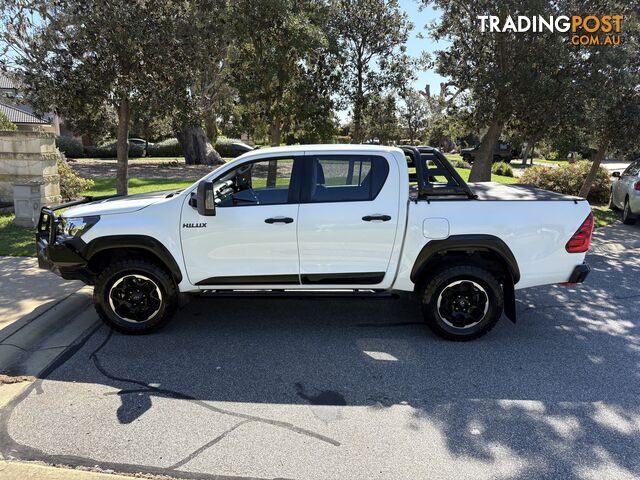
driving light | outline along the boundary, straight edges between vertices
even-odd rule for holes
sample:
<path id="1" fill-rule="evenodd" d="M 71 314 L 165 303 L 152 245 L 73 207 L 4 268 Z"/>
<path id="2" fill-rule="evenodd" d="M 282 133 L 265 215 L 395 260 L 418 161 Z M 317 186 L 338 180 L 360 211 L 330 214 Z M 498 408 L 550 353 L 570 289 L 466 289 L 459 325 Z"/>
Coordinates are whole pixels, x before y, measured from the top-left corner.
<path id="1" fill-rule="evenodd" d="M 100 218 L 99 216 L 89 216 L 87 217 L 73 217 L 67 218 L 65 217 L 61 218 L 58 229 L 58 232 L 63 235 L 69 237 L 79 237 L 87 231 L 94 225 L 97 223 Z"/>

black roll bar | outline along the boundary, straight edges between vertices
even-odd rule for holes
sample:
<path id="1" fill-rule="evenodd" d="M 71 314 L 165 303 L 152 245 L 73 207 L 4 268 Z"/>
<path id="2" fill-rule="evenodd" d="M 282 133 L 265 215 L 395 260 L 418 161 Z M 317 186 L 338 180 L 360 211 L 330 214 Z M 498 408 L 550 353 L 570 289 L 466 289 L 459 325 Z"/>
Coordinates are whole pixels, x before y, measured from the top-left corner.
<path id="1" fill-rule="evenodd" d="M 403 145 L 399 147 L 411 157 L 413 162 L 408 164 L 409 167 L 415 166 L 416 172 L 416 179 L 418 186 L 418 198 L 426 198 L 430 196 L 455 195 L 464 195 L 471 199 L 478 198 L 446 158 L 438 149 L 431 147 L 419 147 L 408 145 Z M 434 185 L 430 178 L 436 175 L 441 175 L 447 177 L 447 186 L 443 187 Z M 429 154 L 434 157 L 430 159 L 436 165 L 437 169 L 429 169 L 422 154 Z"/>

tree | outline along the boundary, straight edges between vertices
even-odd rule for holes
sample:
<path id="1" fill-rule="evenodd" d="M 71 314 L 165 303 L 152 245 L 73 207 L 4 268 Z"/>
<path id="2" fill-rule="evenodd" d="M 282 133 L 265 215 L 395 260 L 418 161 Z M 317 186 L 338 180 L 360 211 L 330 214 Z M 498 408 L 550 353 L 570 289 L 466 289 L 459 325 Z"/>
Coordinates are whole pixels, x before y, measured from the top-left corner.
<path id="1" fill-rule="evenodd" d="M 12 122 L 10 120 L 3 112 L 0 112 L 0 131 L 13 131 L 17 130 L 17 126 Z"/>
<path id="2" fill-rule="evenodd" d="M 599 166 L 608 153 L 627 155 L 640 150 L 640 13 L 635 5 L 625 2 L 616 2 L 616 12 L 624 17 L 624 43 L 620 45 L 590 45 L 574 50 L 574 57 L 580 71 L 575 84 L 575 94 L 572 98 L 582 111 L 585 129 L 595 152 L 592 158 L 592 166 L 579 193 L 581 197 L 586 198 L 597 175 Z M 596 2 L 595 13 L 609 13 L 611 6 L 609 2 Z"/>
<path id="3" fill-rule="evenodd" d="M 340 49 L 345 60 L 342 66 L 343 91 L 351 105 L 353 126 L 352 137 L 354 143 L 362 142 L 365 136 L 363 117 L 371 97 L 385 90 L 402 91 L 413 78 L 412 63 L 406 53 L 406 44 L 412 25 L 407 19 L 407 15 L 401 11 L 397 0 L 334 0 L 331 5 L 335 15 L 334 22 L 339 35 Z"/>
<path id="4" fill-rule="evenodd" d="M 326 6 L 323 2 L 286 0 L 239 0 L 230 4 L 233 35 L 230 48 L 230 72 L 241 103 L 253 116 L 253 121 L 267 124 L 271 145 L 280 145 L 284 132 L 295 127 L 296 122 L 303 123 L 306 116 L 321 108 L 326 119 L 326 111 L 332 108 L 331 92 L 326 89 L 326 79 L 333 75 L 333 71 Z"/>
<path id="5" fill-rule="evenodd" d="M 213 35 L 220 27 L 219 18 L 225 12 L 225 0 L 196 0 L 181 2 L 170 0 L 142 0 L 133 4 L 127 0 L 100 1 L 94 0 L 6 0 L 7 6 L 3 12 L 5 24 L 2 34 L 3 46 L 11 52 L 11 63 L 19 70 L 29 100 L 39 112 L 55 111 L 76 125 L 87 125 L 114 109 L 117 113 L 117 169 L 116 182 L 118 194 L 127 194 L 129 128 L 133 108 L 149 109 L 159 115 L 169 115 L 181 122 L 180 137 L 188 163 L 212 163 L 218 159 L 210 154 L 212 149 L 205 135 L 200 135 L 201 110 L 197 109 L 199 98 L 197 84 L 206 61 L 219 55 L 220 48 L 218 36 Z"/>
<path id="6" fill-rule="evenodd" d="M 410 88 L 404 96 L 404 105 L 400 112 L 407 135 L 411 144 L 414 144 L 414 140 L 418 138 L 420 130 L 425 128 L 429 111 L 427 101 L 423 93 Z"/>
<path id="7" fill-rule="evenodd" d="M 365 140 L 371 142 L 375 141 L 381 144 L 386 145 L 396 141 L 399 135 L 398 109 L 396 103 L 396 97 L 391 92 L 383 95 L 374 95 L 370 100 L 364 112 L 363 119 L 363 124 L 365 135 Z"/>
<path id="8" fill-rule="evenodd" d="M 561 48 L 567 49 L 562 35 L 545 33 L 481 32 L 478 17 L 490 13 L 503 19 L 514 12 L 522 16 L 541 15 L 547 17 L 562 14 L 557 4 L 546 0 L 532 0 L 525 2 L 518 0 L 480 0 L 473 2 L 464 2 L 460 0 L 423 0 L 423 4 L 433 4 L 442 11 L 441 21 L 430 29 L 431 36 L 437 40 L 446 39 L 450 40 L 447 49 L 437 52 L 435 61 L 438 73 L 450 79 L 450 84 L 455 93 L 465 92 L 459 99 L 465 100 L 470 120 L 477 130 L 486 129 L 470 177 L 471 181 L 490 181 L 493 150 L 505 126 L 516 112 L 524 110 L 525 106 L 535 102 L 539 93 L 530 87 L 540 79 L 555 76 L 558 66 L 546 57 L 554 54 Z"/>

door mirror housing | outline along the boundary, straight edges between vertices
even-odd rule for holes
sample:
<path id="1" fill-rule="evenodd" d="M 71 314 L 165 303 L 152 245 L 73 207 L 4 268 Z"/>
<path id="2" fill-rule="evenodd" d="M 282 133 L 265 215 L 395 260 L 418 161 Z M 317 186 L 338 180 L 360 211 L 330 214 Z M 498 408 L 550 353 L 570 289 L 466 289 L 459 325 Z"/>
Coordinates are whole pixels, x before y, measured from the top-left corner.
<path id="1" fill-rule="evenodd" d="M 621 175 L 622 174 L 618 171 L 614 171 L 612 174 L 612 178 L 613 177 L 619 178 Z"/>
<path id="2" fill-rule="evenodd" d="M 203 180 L 198 184 L 196 196 L 196 206 L 199 214 L 203 216 L 215 216 L 215 207 L 213 187 L 213 182 L 211 181 Z"/>

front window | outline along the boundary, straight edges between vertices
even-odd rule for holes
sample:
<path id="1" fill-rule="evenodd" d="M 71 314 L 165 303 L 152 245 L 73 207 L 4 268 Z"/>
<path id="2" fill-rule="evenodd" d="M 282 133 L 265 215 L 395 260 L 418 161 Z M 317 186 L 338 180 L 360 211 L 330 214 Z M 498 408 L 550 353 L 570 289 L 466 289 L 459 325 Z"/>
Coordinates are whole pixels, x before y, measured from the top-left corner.
<path id="1" fill-rule="evenodd" d="M 293 169 L 294 160 L 290 158 L 279 158 L 262 160 L 242 165 L 227 173 L 215 183 L 214 190 L 216 197 L 216 205 L 220 207 L 285 204 L 289 201 L 289 190 Z"/>

